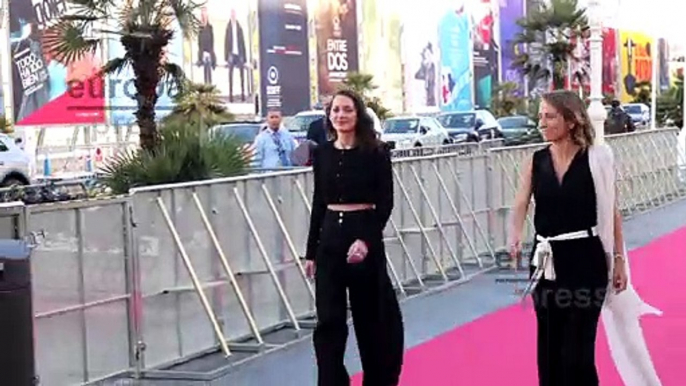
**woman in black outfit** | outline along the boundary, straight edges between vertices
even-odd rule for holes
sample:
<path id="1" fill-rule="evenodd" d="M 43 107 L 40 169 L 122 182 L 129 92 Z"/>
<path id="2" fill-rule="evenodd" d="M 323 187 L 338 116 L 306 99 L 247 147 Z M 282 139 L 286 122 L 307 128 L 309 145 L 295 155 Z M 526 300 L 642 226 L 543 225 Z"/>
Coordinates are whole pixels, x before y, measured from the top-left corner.
<path id="1" fill-rule="evenodd" d="M 307 275 L 315 275 L 316 303 L 318 321 L 314 334 L 314 344 L 318 368 L 318 386 L 349 386 L 350 378 L 344 365 L 344 356 L 348 334 L 346 289 L 348 291 L 354 327 L 364 373 L 363 386 L 393 386 L 398 384 L 402 365 L 404 339 L 403 324 L 398 302 L 386 269 L 386 258 L 382 234 L 393 208 L 393 183 L 390 151 L 385 144 L 377 140 L 372 120 L 365 111 L 365 104 L 358 95 L 349 91 L 338 91 L 327 109 L 327 129 L 334 140 L 319 145 L 313 152 L 314 193 L 306 258 Z"/>
<path id="2" fill-rule="evenodd" d="M 521 251 L 521 234 L 531 195 L 535 202 L 534 224 L 536 236 L 531 264 L 532 281 L 535 286 L 532 294 L 537 321 L 537 339 L 539 386 L 595 386 L 599 384 L 594 358 L 597 326 L 609 283 L 608 254 L 614 253 L 613 285 L 618 292 L 626 288 L 626 273 L 623 266 L 621 218 L 615 221 L 615 251 L 605 251 L 598 234 L 597 201 L 593 178 L 589 164 L 589 150 L 593 145 L 594 133 L 583 102 L 574 92 L 558 91 L 544 95 L 540 107 L 540 125 L 546 140 L 552 144 L 535 152 L 523 170 L 522 181 L 514 206 L 512 253 L 516 259 Z"/>

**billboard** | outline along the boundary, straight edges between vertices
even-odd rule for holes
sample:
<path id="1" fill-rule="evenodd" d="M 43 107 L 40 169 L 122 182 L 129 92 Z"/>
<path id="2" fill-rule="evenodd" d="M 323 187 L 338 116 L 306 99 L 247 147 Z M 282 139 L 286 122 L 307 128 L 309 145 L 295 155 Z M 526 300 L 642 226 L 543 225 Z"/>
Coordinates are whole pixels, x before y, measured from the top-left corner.
<path id="1" fill-rule="evenodd" d="M 317 8 L 315 12 L 315 23 L 317 43 L 318 73 L 318 88 L 320 100 L 325 96 L 333 94 L 349 72 L 359 72 L 358 55 L 358 37 L 356 12 L 357 0 L 317 0 Z"/>
<path id="2" fill-rule="evenodd" d="M 108 75 L 107 83 L 108 87 L 107 91 L 108 97 L 109 121 L 114 125 L 129 125 L 136 121 L 135 113 L 138 108 L 136 99 L 135 78 L 132 67 L 127 65 L 118 73 Z M 157 120 L 169 114 L 174 105 L 172 99 L 177 92 L 173 84 L 162 81 L 157 86 L 158 99 L 155 110 Z M 165 60 L 183 67 L 183 37 L 177 22 L 173 21 L 173 26 L 175 33 L 165 50 Z M 109 39 L 107 44 L 108 60 L 123 57 L 126 53 L 120 41 L 116 39 Z"/>
<path id="3" fill-rule="evenodd" d="M 618 80 L 619 68 L 617 47 L 618 35 L 616 29 L 608 28 L 603 28 L 603 34 L 602 51 L 603 55 L 602 90 L 603 94 L 616 96 L 618 92 L 617 84 Z"/>
<path id="4" fill-rule="evenodd" d="M 524 0 L 500 0 L 500 36 L 502 79 L 503 82 L 511 82 L 517 84 L 520 95 L 524 95 L 524 78 L 520 71 L 512 65 L 523 48 L 519 45 L 515 45 L 513 42 L 516 36 L 521 32 L 521 27 L 517 26 L 517 21 L 524 17 Z"/>
<path id="5" fill-rule="evenodd" d="M 75 62 L 67 63 L 60 62 L 44 43 L 44 38 L 69 10 L 67 0 L 58 0 L 48 3 L 41 0 L 9 0 L 9 35 L 11 56 L 10 60 L 12 83 L 14 114 L 13 121 L 18 125 L 96 124 L 105 122 L 105 101 L 102 81 L 96 74 L 101 69 L 100 52 L 88 55 Z"/>
<path id="6" fill-rule="evenodd" d="M 376 95 L 384 101 L 384 106 L 393 111 L 399 112 L 403 110 L 401 50 L 401 15 L 397 12 L 398 8 L 393 0 L 378 0 L 374 1 L 365 1 L 361 3 L 362 9 L 361 24 L 363 43 L 360 48 L 361 52 L 361 71 L 366 73 L 375 75 L 374 82 L 378 87 Z"/>
<path id="7" fill-rule="evenodd" d="M 401 41 L 402 53 L 402 61 L 404 65 L 404 79 L 403 84 L 405 95 L 405 109 L 410 111 L 419 112 L 425 110 L 438 110 L 440 98 L 440 56 L 438 40 L 438 30 L 430 27 L 438 25 L 440 18 L 440 9 L 436 7 L 426 7 L 419 2 L 409 2 L 404 9 L 403 19 L 404 23 Z"/>
<path id="8" fill-rule="evenodd" d="M 494 11 L 494 0 L 471 0 L 471 10 L 473 34 L 473 54 L 474 76 L 475 104 L 477 108 L 485 108 L 490 107 L 493 92 L 499 80 L 499 67 L 498 63 L 499 53 L 499 40 L 496 33 L 497 14 Z"/>
<path id="9" fill-rule="evenodd" d="M 473 80 L 472 51 L 472 41 L 470 37 L 470 18 L 463 7 L 453 8 L 446 8 L 444 14 L 439 23 L 440 71 L 440 106 L 442 111 L 465 111 L 473 109 L 473 95 L 472 90 Z"/>
<path id="10" fill-rule="evenodd" d="M 258 0 L 258 12 L 259 28 L 261 105 L 263 113 L 269 108 L 279 108 L 284 115 L 292 115 L 300 111 L 308 109 L 310 105 L 310 84 L 308 34 L 307 21 L 307 0 Z"/>
<path id="11" fill-rule="evenodd" d="M 620 42 L 621 86 L 620 99 L 624 104 L 632 101 L 639 91 L 637 85 L 642 82 L 652 82 L 652 69 L 651 46 L 654 42 L 649 35 L 635 32 L 624 31 L 620 31 Z"/>
<path id="12" fill-rule="evenodd" d="M 255 113 L 255 87 L 254 76 L 257 61 L 253 58 L 251 29 L 249 25 L 250 9 L 246 0 L 206 0 L 199 8 L 200 30 L 187 44 L 186 61 L 190 63 L 190 79 L 196 83 L 215 85 L 221 98 L 226 104 L 230 112 L 241 114 Z"/>

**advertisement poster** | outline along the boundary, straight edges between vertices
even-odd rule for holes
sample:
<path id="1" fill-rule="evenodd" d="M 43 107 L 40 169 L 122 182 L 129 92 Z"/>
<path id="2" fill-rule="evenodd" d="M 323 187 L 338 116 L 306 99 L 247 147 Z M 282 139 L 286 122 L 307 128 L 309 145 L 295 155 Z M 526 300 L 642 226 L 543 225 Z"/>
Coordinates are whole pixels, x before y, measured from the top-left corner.
<path id="1" fill-rule="evenodd" d="M 524 87 L 524 78 L 520 71 L 512 65 L 523 48 L 519 45 L 515 45 L 513 42 L 517 35 L 521 32 L 521 28 L 517 25 L 517 21 L 524 17 L 524 0 L 500 0 L 500 40 L 501 54 L 502 76 L 502 81 L 515 83 L 519 86 L 517 90 L 522 96 L 525 92 Z"/>
<path id="2" fill-rule="evenodd" d="M 441 80 L 440 86 L 441 106 L 441 111 L 467 111 L 473 108 L 473 97 L 472 93 L 473 77 L 473 68 L 471 59 L 472 49 L 472 42 L 470 38 L 470 19 L 463 6 L 456 9 L 448 8 L 439 24 L 439 40 L 441 56 L 440 74 Z"/>
<path id="3" fill-rule="evenodd" d="M 189 50 L 186 54 L 192 64 L 190 77 L 194 82 L 214 85 L 218 90 L 229 111 L 235 114 L 245 114 L 254 113 L 255 109 L 254 70 L 257 66 L 252 54 L 251 33 L 249 22 L 250 9 L 248 7 L 249 2 L 242 0 L 206 0 L 200 8 L 198 17 L 202 23 L 197 35 L 192 38 Z"/>
<path id="4" fill-rule="evenodd" d="M 315 12 L 315 19 L 317 43 L 318 73 L 318 82 L 320 99 L 326 96 L 333 94 L 349 72 L 355 72 L 359 71 L 358 58 L 358 38 L 356 9 L 356 0 L 317 0 L 317 8 Z"/>
<path id="5" fill-rule="evenodd" d="M 361 3 L 362 8 L 361 25 L 363 43 L 360 48 L 361 52 L 361 61 L 360 66 L 362 72 L 374 75 L 374 83 L 379 87 L 376 91 L 377 96 L 383 100 L 384 106 L 392 111 L 399 112 L 403 110 L 401 51 L 401 16 L 397 11 L 396 3 L 392 0 L 378 0 L 374 1 L 365 1 Z"/>
<path id="6" fill-rule="evenodd" d="M 603 53 L 603 64 L 602 81 L 603 85 L 602 90 L 603 94 L 616 96 L 618 91 L 617 86 L 619 69 L 617 47 L 618 37 L 616 29 L 604 28 L 603 33 L 602 51 Z"/>
<path id="7" fill-rule="evenodd" d="M 258 7 L 258 14 L 260 37 L 260 67 L 261 103 L 263 116 L 269 108 L 280 108 L 283 115 L 293 115 L 300 111 L 308 110 L 310 106 L 310 88 L 307 16 L 307 0 L 259 0 Z"/>
<path id="8" fill-rule="evenodd" d="M 572 59 L 569 64 L 570 68 L 569 75 L 571 82 L 571 89 L 576 91 L 583 90 L 584 94 L 581 95 L 588 95 L 590 92 L 590 76 L 591 72 L 590 67 L 590 40 L 585 36 L 579 36 L 572 39 L 575 44 L 572 54 Z"/>
<path id="9" fill-rule="evenodd" d="M 9 0 L 9 35 L 11 56 L 14 115 L 13 121 L 20 125 L 96 124 L 105 122 L 105 100 L 103 90 L 103 81 L 95 75 L 101 69 L 100 52 L 87 56 L 75 62 L 63 63 L 56 60 L 53 53 L 43 45 L 43 38 L 56 24 L 62 16 L 68 13 L 68 2 L 64 0 L 56 0 L 47 8 L 42 0 Z"/>
<path id="10" fill-rule="evenodd" d="M 401 43 L 404 68 L 404 86 L 406 110 L 414 112 L 420 112 L 432 110 L 438 111 L 440 98 L 440 55 L 438 41 L 438 29 L 434 29 L 428 26 L 436 26 L 440 19 L 440 11 L 433 11 L 438 8 L 431 7 L 427 8 L 418 2 L 409 2 L 403 15 L 404 24 Z"/>
<path id="11" fill-rule="evenodd" d="M 131 66 L 126 66 L 122 71 L 116 74 L 108 75 L 108 93 L 110 121 L 112 125 L 129 125 L 136 121 L 135 113 L 137 109 L 135 78 Z M 157 92 L 158 98 L 155 111 L 157 120 L 169 114 L 173 107 L 173 98 L 178 92 L 174 84 L 162 81 L 158 85 Z M 177 32 L 167 46 L 164 60 L 183 66 L 183 38 L 177 23 L 174 21 L 174 27 Z M 125 56 L 124 46 L 116 39 L 108 39 L 108 60 Z"/>
<path id="12" fill-rule="evenodd" d="M 641 33 L 624 31 L 620 31 L 620 40 L 621 88 L 620 99 L 624 104 L 632 101 L 638 92 L 637 84 L 644 82 L 651 82 L 652 78 L 652 69 L 651 46 L 653 42 L 650 36 Z"/>
<path id="13" fill-rule="evenodd" d="M 475 99 L 475 108 L 485 108 L 490 107 L 492 98 L 493 91 L 497 85 L 499 76 L 498 58 L 499 56 L 499 43 L 497 38 L 495 25 L 497 21 L 497 15 L 495 14 L 492 0 L 472 0 L 471 14 L 472 18 L 474 79 Z"/>

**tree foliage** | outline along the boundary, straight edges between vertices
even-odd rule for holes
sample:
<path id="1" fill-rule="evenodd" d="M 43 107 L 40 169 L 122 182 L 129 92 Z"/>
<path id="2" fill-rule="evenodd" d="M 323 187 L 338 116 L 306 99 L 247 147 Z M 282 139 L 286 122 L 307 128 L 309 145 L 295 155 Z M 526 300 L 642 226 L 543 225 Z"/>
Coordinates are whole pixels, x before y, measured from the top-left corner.
<path id="1" fill-rule="evenodd" d="M 540 1 L 527 12 L 527 16 L 517 21 L 521 29 L 511 44 L 525 46 L 526 50 L 520 50 L 512 65 L 517 68 L 535 84 L 540 80 L 548 81 L 552 78 L 553 88 L 558 89 L 564 88 L 568 66 L 571 62 L 580 60 L 583 58 L 575 58 L 574 53 L 577 44 L 583 44 L 583 38 L 588 35 L 589 28 L 585 8 L 579 8 L 577 0 L 552 0 L 548 1 Z M 576 79 L 584 79 L 589 74 L 575 74 Z"/>
<path id="2" fill-rule="evenodd" d="M 108 187 L 115 194 L 126 194 L 131 188 L 151 185 L 177 183 L 240 175 L 246 171 L 249 163 L 248 155 L 236 138 L 217 135 L 203 135 L 200 127 L 191 123 L 175 121 L 160 125 L 160 140 L 154 152 L 142 150 L 131 151 L 119 154 L 101 168 L 101 183 Z"/>
<path id="3" fill-rule="evenodd" d="M 203 130 L 220 123 L 229 122 L 235 119 L 234 115 L 229 112 L 221 98 L 219 90 L 213 85 L 195 83 L 187 82 L 182 91 L 173 97 L 174 107 L 170 114 L 163 118 L 162 122 L 166 124 L 177 122 L 190 122 Z"/>
<path id="4" fill-rule="evenodd" d="M 44 38 L 45 46 L 54 56 L 56 60 L 68 64 L 79 60 L 87 55 L 93 55 L 106 41 L 107 37 L 118 39 L 124 48 L 125 56 L 109 60 L 101 69 L 101 74 L 116 74 L 130 66 L 134 73 L 137 108 L 135 115 L 140 131 L 140 146 L 146 150 L 153 150 L 159 140 L 155 115 L 155 107 L 158 99 L 157 88 L 160 81 L 166 81 L 179 88 L 183 87 L 185 76 L 181 67 L 167 60 L 166 49 L 178 30 L 188 39 L 197 32 L 201 23 L 194 13 L 198 5 L 192 0 L 125 0 L 124 4 L 110 0 L 67 0 L 69 10 L 67 14 L 62 16 L 57 26 L 46 31 Z"/>
<path id="5" fill-rule="evenodd" d="M 374 79 L 373 75 L 355 72 L 348 73 L 341 86 L 343 88 L 351 89 L 362 96 L 367 106 L 373 110 L 381 121 L 392 116 L 391 111 L 384 106 L 380 98 L 372 95 L 373 91 L 379 87 L 374 84 Z"/>
<path id="6" fill-rule="evenodd" d="M 499 84 L 494 91 L 492 101 L 492 109 L 495 116 L 498 117 L 511 116 L 525 111 L 526 107 L 526 98 L 520 95 L 519 90 L 519 85 L 514 82 L 504 82 Z"/>

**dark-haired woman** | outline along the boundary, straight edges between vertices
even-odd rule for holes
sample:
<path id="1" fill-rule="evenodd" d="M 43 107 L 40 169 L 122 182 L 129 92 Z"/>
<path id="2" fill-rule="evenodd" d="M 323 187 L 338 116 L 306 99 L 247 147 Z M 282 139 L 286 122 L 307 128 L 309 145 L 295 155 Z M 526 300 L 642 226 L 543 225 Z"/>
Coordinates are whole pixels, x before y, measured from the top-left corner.
<path id="1" fill-rule="evenodd" d="M 327 108 L 327 128 L 333 140 L 319 145 L 313 153 L 314 192 L 306 257 L 306 267 L 309 275 L 315 277 L 317 317 L 318 321 L 314 334 L 314 344 L 317 361 L 319 386 L 349 386 L 350 378 L 344 364 L 344 356 L 348 334 L 347 319 L 347 291 L 364 374 L 363 386 L 394 386 L 398 384 L 402 365 L 404 338 L 403 324 L 399 305 L 386 268 L 386 258 L 382 234 L 393 208 L 393 180 L 390 151 L 376 136 L 373 121 L 365 111 L 365 106 L 360 96 L 350 91 L 338 91 Z"/>
<path id="2" fill-rule="evenodd" d="M 637 320 L 641 314 L 656 311 L 640 299 L 629 283 L 627 255 L 623 238 L 622 219 L 616 202 L 614 162 L 609 146 L 594 144 L 594 131 L 584 103 L 574 92 L 556 91 L 543 95 L 540 107 L 539 118 L 543 135 L 550 145 L 535 152 L 522 171 L 521 185 L 515 201 L 512 234 L 512 254 L 517 259 L 521 249 L 521 235 L 531 196 L 535 201 L 534 225 L 536 235 L 531 263 L 533 297 L 537 323 L 537 357 L 540 386 L 596 386 L 600 384 L 595 361 L 595 347 L 598 324 L 602 311 L 609 343 L 618 370 L 626 386 L 660 386 Z"/>

